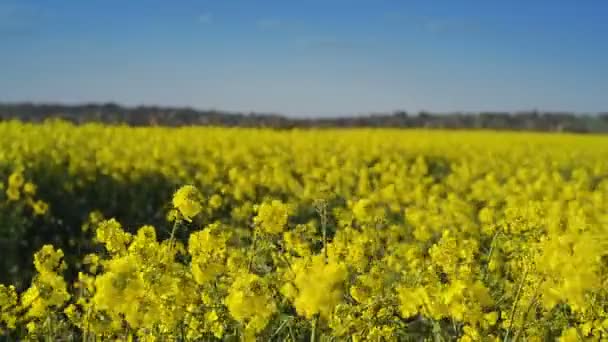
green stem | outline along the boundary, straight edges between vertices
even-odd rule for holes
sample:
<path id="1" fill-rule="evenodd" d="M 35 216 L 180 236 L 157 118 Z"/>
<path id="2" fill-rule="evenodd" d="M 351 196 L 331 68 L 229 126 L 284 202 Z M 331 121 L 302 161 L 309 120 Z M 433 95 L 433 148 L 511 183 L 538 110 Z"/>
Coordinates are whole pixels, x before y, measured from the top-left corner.
<path id="1" fill-rule="evenodd" d="M 257 234 L 255 230 L 254 230 L 253 234 L 253 238 L 252 245 L 251 255 L 249 259 L 248 267 L 248 271 L 252 271 L 251 270 L 253 264 L 253 260 L 255 256 L 256 250 Z"/>
<path id="2" fill-rule="evenodd" d="M 323 251 L 325 264 L 329 263 L 328 262 L 327 241 L 327 205 L 325 201 L 324 200 L 317 206 L 317 211 L 320 217 L 323 237 Z"/>
<path id="3" fill-rule="evenodd" d="M 288 326 L 289 334 L 291 341 L 296 342 L 296 339 L 292 329 L 291 324 Z"/>
<path id="4" fill-rule="evenodd" d="M 317 317 L 316 314 L 312 321 L 312 329 L 310 338 L 310 342 L 315 342 L 316 340 L 316 335 L 317 321 Z"/>
<path id="5" fill-rule="evenodd" d="M 180 219 L 176 219 L 173 225 L 173 227 L 170 236 L 170 244 L 172 247 L 175 237 L 175 232 L 176 232 L 180 222 Z"/>
<path id="6" fill-rule="evenodd" d="M 324 259 L 326 265 L 328 262 L 327 242 L 327 231 L 326 226 L 327 225 L 323 224 L 323 241 Z"/>
<path id="7" fill-rule="evenodd" d="M 507 342 L 508 338 L 513 326 L 513 321 L 517 310 L 517 306 L 520 298 L 521 291 L 523 287 L 529 268 L 526 268 L 526 269 L 523 276 L 518 288 L 511 312 L 510 317 L 509 323 L 509 327 L 506 332 L 503 342 Z"/>
<path id="8" fill-rule="evenodd" d="M 53 336 L 52 325 L 52 319 L 49 315 L 47 318 L 47 322 L 48 334 L 45 339 L 47 342 L 51 342 L 53 341 L 52 334 Z"/>
<path id="9" fill-rule="evenodd" d="M 285 327 L 288 322 L 290 322 L 290 319 L 285 319 L 282 323 L 277 329 L 271 336 L 270 339 L 271 340 L 276 336 L 278 335 L 281 330 Z"/>
<path id="10" fill-rule="evenodd" d="M 493 237 L 491 241 L 490 248 L 488 255 L 487 264 L 485 268 L 485 271 L 483 276 L 484 280 L 486 280 L 488 275 L 489 267 L 490 262 L 493 255 L 495 245 L 495 241 L 497 238 L 500 232 L 501 231 L 497 230 Z"/>

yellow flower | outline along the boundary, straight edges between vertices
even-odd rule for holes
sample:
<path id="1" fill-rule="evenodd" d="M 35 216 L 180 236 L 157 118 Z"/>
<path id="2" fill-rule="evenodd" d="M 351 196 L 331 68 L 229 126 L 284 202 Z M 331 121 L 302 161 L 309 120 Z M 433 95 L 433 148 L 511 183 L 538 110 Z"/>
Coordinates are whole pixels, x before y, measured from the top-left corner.
<path id="1" fill-rule="evenodd" d="M 360 222 L 367 222 L 373 220 L 373 214 L 371 210 L 372 208 L 372 204 L 371 200 L 367 199 L 359 199 L 354 205 L 352 209 L 355 218 Z"/>
<path id="2" fill-rule="evenodd" d="M 60 270 L 63 270 L 67 267 L 63 261 L 64 254 L 61 249 L 56 249 L 51 245 L 44 245 L 34 256 L 34 265 L 37 271 L 40 272 Z"/>
<path id="3" fill-rule="evenodd" d="M 369 291 L 365 288 L 361 286 L 351 286 L 350 290 L 350 294 L 356 301 L 360 303 L 364 303 L 368 300 L 369 296 Z"/>
<path id="4" fill-rule="evenodd" d="M 247 329 L 254 333 L 257 333 L 263 330 L 272 316 L 277 310 L 276 306 L 267 285 L 264 280 L 255 274 L 245 273 L 236 278 L 230 287 L 228 295 L 224 301 L 232 317 L 242 323 L 246 324 Z"/>
<path id="5" fill-rule="evenodd" d="M 495 325 L 498 319 L 498 313 L 495 311 L 494 311 L 484 315 L 484 320 L 487 324 L 491 326 Z"/>
<path id="6" fill-rule="evenodd" d="M 559 339 L 560 342 L 577 342 L 581 340 L 578 333 L 576 328 L 572 327 L 571 328 L 565 329 Z"/>
<path id="7" fill-rule="evenodd" d="M 479 333 L 476 329 L 468 325 L 463 327 L 463 332 L 464 332 L 463 336 L 459 339 L 459 341 L 464 342 L 473 342 L 482 341 L 481 337 Z"/>
<path id="8" fill-rule="evenodd" d="M 36 200 L 38 201 L 33 202 L 32 207 L 35 215 L 39 215 L 41 216 L 46 214 L 48 210 L 48 204 L 45 202 L 41 200 Z"/>
<path id="9" fill-rule="evenodd" d="M 14 329 L 16 326 L 18 315 L 17 309 L 18 301 L 18 296 L 14 286 L 5 286 L 0 284 L 0 332 L 2 332 L 1 326 L 4 325 L 9 329 Z"/>
<path id="10" fill-rule="evenodd" d="M 34 256 L 34 265 L 38 273 L 34 278 L 30 287 L 21 295 L 21 304 L 23 308 L 27 310 L 27 317 L 41 318 L 60 307 L 72 297 L 68 292 L 66 282 L 58 272 L 65 270 L 66 266 L 63 260 L 63 252 L 59 249 L 55 249 L 49 245 L 44 245 Z"/>
<path id="11" fill-rule="evenodd" d="M 9 187 L 19 188 L 23 185 L 25 180 L 23 174 L 19 171 L 14 171 L 9 177 L 8 181 Z"/>
<path id="12" fill-rule="evenodd" d="M 108 251 L 113 254 L 122 254 L 126 252 L 127 246 L 132 240 L 132 235 L 124 231 L 120 223 L 114 219 L 112 219 L 101 222 L 96 229 L 96 240 L 103 243 Z"/>
<path id="13" fill-rule="evenodd" d="M 204 317 L 207 324 L 211 326 L 210 330 L 214 335 L 216 338 L 220 339 L 223 337 L 224 333 L 224 327 L 223 323 L 219 319 L 219 317 L 216 311 L 217 310 L 212 310 L 208 312 L 207 312 Z"/>
<path id="14" fill-rule="evenodd" d="M 219 208 L 222 204 L 222 197 L 216 193 L 209 198 L 209 206 L 214 209 L 215 209 Z"/>
<path id="15" fill-rule="evenodd" d="M 172 202 L 174 207 L 180 212 L 185 220 L 191 222 L 193 217 L 199 214 L 202 210 L 201 199 L 202 201 L 202 196 L 198 190 L 194 186 L 190 185 L 183 186 L 175 192 Z"/>
<path id="16" fill-rule="evenodd" d="M 316 255 L 310 260 L 310 264 L 306 265 L 295 265 L 297 271 L 294 282 L 297 289 L 298 293 L 294 301 L 294 305 L 298 313 L 310 319 L 316 314 L 320 314 L 324 318 L 329 318 L 338 304 L 342 302 L 343 298 L 343 285 L 347 276 L 347 271 L 344 264 L 336 262 L 325 263 L 325 259 L 323 255 Z"/>
<path id="17" fill-rule="evenodd" d="M 18 188 L 11 186 L 6 190 L 6 194 L 9 200 L 16 201 L 20 199 L 20 192 Z"/>
<path id="18" fill-rule="evenodd" d="M 95 254 L 87 254 L 83 259 L 83 263 L 84 265 L 88 265 L 89 269 L 89 272 L 95 274 L 98 270 L 100 266 L 100 259 L 99 255 Z"/>
<path id="19" fill-rule="evenodd" d="M 403 316 L 407 318 L 412 317 L 421 312 L 427 314 L 431 300 L 429 297 L 427 289 L 423 287 L 414 288 L 408 287 L 400 287 L 398 290 L 398 295 L 400 303 L 400 310 Z"/>
<path id="20" fill-rule="evenodd" d="M 288 220 L 289 212 L 288 206 L 282 202 L 274 199 L 272 202 L 266 202 L 260 205 L 258 209 L 258 213 L 254 220 L 257 226 L 264 232 L 272 234 L 280 234 L 285 228 Z"/>
<path id="21" fill-rule="evenodd" d="M 23 187 L 23 192 L 28 195 L 35 195 L 37 189 L 36 185 L 30 182 L 26 182 Z"/>
<path id="22" fill-rule="evenodd" d="M 217 276 L 226 271 L 227 248 L 226 243 L 230 236 L 230 234 L 219 231 L 219 225 L 208 225 L 204 230 L 192 233 L 189 238 L 188 245 L 188 251 L 192 259 L 190 264 L 192 275 L 195 281 L 201 284 L 216 280 Z"/>
<path id="23" fill-rule="evenodd" d="M 111 313 L 117 317 L 123 315 L 128 323 L 134 327 L 138 327 L 143 323 L 144 317 L 144 313 L 141 300 L 145 295 L 146 291 L 142 274 L 137 267 L 137 262 L 135 258 L 130 256 L 110 260 L 105 264 L 106 272 L 96 278 L 95 283 L 96 291 L 92 301 L 97 308 Z"/>

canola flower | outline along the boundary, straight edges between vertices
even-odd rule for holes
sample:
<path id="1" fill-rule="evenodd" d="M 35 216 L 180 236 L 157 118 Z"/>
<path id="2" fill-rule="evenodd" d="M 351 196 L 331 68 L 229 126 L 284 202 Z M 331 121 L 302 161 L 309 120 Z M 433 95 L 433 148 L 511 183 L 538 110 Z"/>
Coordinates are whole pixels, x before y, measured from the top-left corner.
<path id="1" fill-rule="evenodd" d="M 245 336 L 251 337 L 263 330 L 277 310 L 272 294 L 264 280 L 255 274 L 249 274 L 245 273 L 237 277 L 231 285 L 228 291 L 228 294 L 225 299 L 225 304 L 232 317 L 240 323 L 244 325 Z"/>
<path id="2" fill-rule="evenodd" d="M 17 314 L 18 296 L 16 290 L 14 286 L 10 286 L 0 285 L 0 333 L 6 333 L 8 329 L 15 329 L 17 321 Z"/>
<path id="3" fill-rule="evenodd" d="M 18 168 L 9 175 L 7 184 L 8 188 L 4 191 L 9 202 L 20 202 L 25 203 L 27 207 L 31 208 L 34 214 L 41 216 L 47 214 L 50 205 L 41 199 L 36 199 L 37 185 L 30 181 L 26 181 L 22 168 Z"/>
<path id="4" fill-rule="evenodd" d="M 259 206 L 257 215 L 254 219 L 254 223 L 259 226 L 262 231 L 271 234 L 280 234 L 284 229 L 288 219 L 289 211 L 288 207 L 280 201 L 274 200 L 271 202 L 265 202 Z"/>
<path id="5" fill-rule="evenodd" d="M 174 195 L 173 198 L 173 204 L 175 208 L 179 211 L 185 220 L 191 221 L 194 216 L 201 212 L 202 208 L 200 200 L 201 195 L 198 191 L 194 186 L 189 185 L 181 187 Z"/>
<path id="6" fill-rule="evenodd" d="M 296 272 L 294 283 L 297 293 L 294 299 L 294 305 L 299 314 L 309 319 L 318 314 L 323 318 L 329 318 L 333 313 L 335 308 L 343 299 L 343 289 L 347 274 L 346 266 L 342 263 L 334 262 L 325 263 L 322 255 L 317 255 L 311 260 L 309 265 L 302 265 L 298 264 L 294 265 Z"/>
<path id="7" fill-rule="evenodd" d="M 93 125 L 73 126 L 59 121 L 37 125 L 8 122 L 0 124 L 0 213 L 3 222 L 26 232 L 20 238 L 32 237 L 38 251 L 30 261 L 33 273 L 26 284 L 0 285 L 0 334 L 17 340 L 104 340 L 387 341 L 448 340 L 473 341 L 595 341 L 608 339 L 608 213 L 608 141 L 606 137 L 520 133 L 371 130 L 283 131 L 207 128 L 136 128 Z M 70 212 L 87 221 L 67 226 Z"/>

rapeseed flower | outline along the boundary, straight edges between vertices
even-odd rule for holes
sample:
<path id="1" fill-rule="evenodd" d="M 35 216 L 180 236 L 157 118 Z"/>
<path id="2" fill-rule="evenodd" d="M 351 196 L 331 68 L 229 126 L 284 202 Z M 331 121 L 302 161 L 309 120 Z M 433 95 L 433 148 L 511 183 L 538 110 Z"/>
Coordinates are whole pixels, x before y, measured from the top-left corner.
<path id="1" fill-rule="evenodd" d="M 191 222 L 193 217 L 199 214 L 202 210 L 202 196 L 196 187 L 190 185 L 186 185 L 178 189 L 173 196 L 172 202 L 174 207 L 180 212 L 183 218 L 187 221 Z"/>
<path id="2" fill-rule="evenodd" d="M 251 334 L 255 334 L 262 331 L 276 312 L 277 308 L 272 295 L 265 280 L 254 274 L 248 273 L 244 273 L 236 278 L 229 288 L 225 303 L 232 317 L 245 326 L 245 330 Z"/>
<path id="3" fill-rule="evenodd" d="M 262 203 L 257 210 L 257 215 L 254 219 L 254 223 L 258 226 L 261 231 L 271 234 L 280 234 L 286 227 L 289 214 L 289 207 L 285 204 L 277 200 L 272 200 L 274 201 Z"/>
<path id="4" fill-rule="evenodd" d="M 295 276 L 294 283 L 297 293 L 294 299 L 294 305 L 298 313 L 310 319 L 317 314 L 326 319 L 331 316 L 336 306 L 343 301 L 344 291 L 344 283 L 348 274 L 345 265 L 339 262 L 333 261 L 326 263 L 322 255 L 316 255 L 311 258 L 309 263 L 295 265 L 297 272 Z"/>

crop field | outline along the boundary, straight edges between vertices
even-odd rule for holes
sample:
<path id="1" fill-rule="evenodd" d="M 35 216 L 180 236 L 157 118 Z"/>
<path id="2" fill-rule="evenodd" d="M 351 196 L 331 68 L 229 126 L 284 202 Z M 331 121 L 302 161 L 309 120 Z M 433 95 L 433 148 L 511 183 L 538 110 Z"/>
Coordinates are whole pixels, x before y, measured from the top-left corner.
<path id="1" fill-rule="evenodd" d="M 467 131 L 364 129 L 286 130 L 198 127 L 177 128 L 109 126 L 90 124 L 77 126 L 56 120 L 34 125 L 12 121 L 0 123 L 0 284 L 0 340 L 278 341 L 588 341 L 608 340 L 608 136 Z"/>

